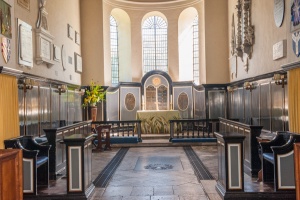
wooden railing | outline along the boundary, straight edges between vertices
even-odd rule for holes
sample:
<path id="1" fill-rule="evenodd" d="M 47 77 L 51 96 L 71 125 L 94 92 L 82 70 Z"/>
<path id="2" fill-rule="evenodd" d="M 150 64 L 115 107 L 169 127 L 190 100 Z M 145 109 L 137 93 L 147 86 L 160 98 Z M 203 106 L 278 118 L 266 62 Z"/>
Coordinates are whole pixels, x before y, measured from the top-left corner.
<path id="1" fill-rule="evenodd" d="M 129 121 L 94 121 L 93 120 L 92 125 L 111 125 L 110 136 L 111 138 L 116 137 L 132 137 L 136 136 L 138 137 L 138 141 L 140 142 L 142 141 L 141 132 L 141 120 L 133 120 Z"/>
<path id="2" fill-rule="evenodd" d="M 210 137 L 214 137 L 213 132 L 218 131 L 219 123 L 218 125 L 219 121 L 218 119 L 182 119 L 178 120 L 169 120 L 170 124 L 170 141 L 174 138 L 199 138 Z"/>
<path id="3" fill-rule="evenodd" d="M 258 148 L 259 144 L 258 145 L 257 137 L 260 137 L 262 132 L 262 126 L 255 126 L 242 123 L 239 122 L 235 120 L 231 120 L 222 118 L 219 118 L 220 122 L 220 133 L 231 132 L 239 133 L 245 136 L 246 137 L 244 141 L 244 168 L 246 173 L 251 176 L 256 177 L 257 177 L 258 173 L 261 168 L 261 162 L 259 156 Z"/>

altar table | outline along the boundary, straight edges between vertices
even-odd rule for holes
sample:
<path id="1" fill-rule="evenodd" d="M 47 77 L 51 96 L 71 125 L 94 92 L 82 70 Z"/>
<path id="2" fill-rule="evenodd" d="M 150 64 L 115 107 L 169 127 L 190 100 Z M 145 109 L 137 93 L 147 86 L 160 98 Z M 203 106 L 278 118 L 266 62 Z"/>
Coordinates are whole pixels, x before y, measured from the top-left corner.
<path id="1" fill-rule="evenodd" d="M 180 119 L 181 119 L 180 114 L 178 110 L 143 110 L 141 111 L 137 111 L 137 112 L 136 116 L 137 120 L 141 120 L 141 128 L 142 133 L 154 134 L 163 133 L 170 133 L 170 125 L 169 120 Z"/>

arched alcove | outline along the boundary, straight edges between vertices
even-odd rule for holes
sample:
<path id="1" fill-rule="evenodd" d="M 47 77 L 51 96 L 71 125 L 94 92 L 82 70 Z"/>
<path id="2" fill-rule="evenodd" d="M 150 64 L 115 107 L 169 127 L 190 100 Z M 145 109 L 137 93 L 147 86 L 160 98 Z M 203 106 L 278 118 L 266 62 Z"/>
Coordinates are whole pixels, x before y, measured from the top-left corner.
<path id="1" fill-rule="evenodd" d="M 178 34 L 179 66 L 179 81 L 192 81 L 193 79 L 193 22 L 198 13 L 196 9 L 192 7 L 189 7 L 182 11 L 179 17 L 178 22 Z"/>
<path id="2" fill-rule="evenodd" d="M 111 15 L 114 17 L 117 22 L 118 26 L 118 35 L 119 65 L 119 82 L 121 82 L 132 81 L 131 64 L 131 21 L 129 16 L 124 10 L 117 8 L 116 8 L 111 11 Z"/>
<path id="3" fill-rule="evenodd" d="M 169 110 L 172 108 L 170 107 L 172 96 L 171 98 L 172 90 L 172 81 L 169 75 L 165 72 L 157 70 L 156 70 L 149 72 L 144 75 L 141 81 L 142 89 L 142 101 L 144 105 L 144 109 L 147 110 Z"/>

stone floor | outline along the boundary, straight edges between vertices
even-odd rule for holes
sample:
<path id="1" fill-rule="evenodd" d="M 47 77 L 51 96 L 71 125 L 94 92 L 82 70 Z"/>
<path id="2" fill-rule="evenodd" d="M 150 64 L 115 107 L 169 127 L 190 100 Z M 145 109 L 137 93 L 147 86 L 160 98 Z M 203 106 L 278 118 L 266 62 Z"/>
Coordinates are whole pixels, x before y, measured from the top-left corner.
<path id="1" fill-rule="evenodd" d="M 220 200 L 221 198 L 215 188 L 218 175 L 218 171 L 217 148 L 216 144 L 192 146 L 194 151 L 204 164 L 214 178 L 214 180 L 198 180 L 188 159 L 184 151 L 182 144 L 173 145 L 166 140 L 162 141 L 143 142 L 139 147 L 131 145 L 127 153 L 105 188 L 100 188 L 96 187 L 90 199 L 93 200 L 209 200 Z M 107 165 L 120 149 L 116 144 L 111 151 L 98 152 L 92 154 L 92 179 L 94 180 Z M 50 187 L 37 190 L 40 195 L 61 195 L 66 194 L 66 178 L 63 177 L 55 181 L 50 181 Z M 264 184 L 244 174 L 245 180 L 245 192 L 273 192 L 273 185 Z M 146 166 L 158 164 L 157 163 L 169 164 L 173 166 L 171 169 L 161 170 L 145 169 Z"/>
<path id="2" fill-rule="evenodd" d="M 97 188 L 91 199 L 94 200 L 206 200 L 208 199 L 217 200 L 221 199 L 215 189 L 216 180 L 202 180 L 198 182 L 191 165 L 182 147 L 138 147 L 136 148 L 130 148 L 126 155 L 108 184 L 106 188 Z M 217 177 L 217 167 L 216 146 L 193 146 L 194 150 L 207 166 L 214 177 Z M 93 153 L 94 163 L 98 163 L 97 165 L 93 165 L 93 179 L 97 176 L 113 156 L 117 153 L 118 148 L 114 148 L 111 152 L 107 151 L 99 153 Z M 170 163 L 173 165 L 172 169 L 159 170 L 147 169 L 142 166 L 147 166 L 153 162 Z"/>

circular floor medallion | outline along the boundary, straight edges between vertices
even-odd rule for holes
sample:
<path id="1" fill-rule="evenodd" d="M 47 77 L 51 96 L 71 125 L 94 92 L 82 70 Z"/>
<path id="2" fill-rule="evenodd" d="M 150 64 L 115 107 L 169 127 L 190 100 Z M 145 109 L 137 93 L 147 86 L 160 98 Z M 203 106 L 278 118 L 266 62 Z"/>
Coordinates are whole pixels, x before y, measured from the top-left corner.
<path id="1" fill-rule="evenodd" d="M 162 170 L 173 169 L 173 165 L 167 164 L 150 164 L 146 166 L 145 165 L 145 169 L 160 170 Z"/>

